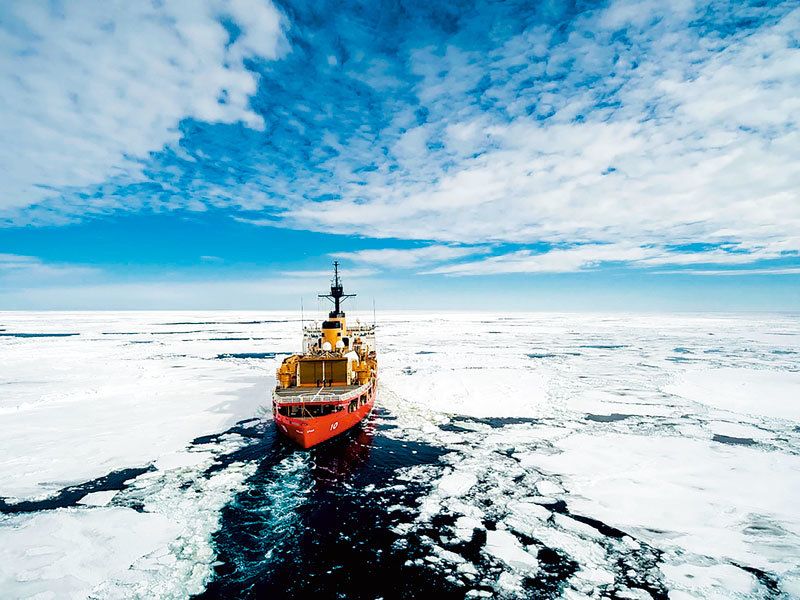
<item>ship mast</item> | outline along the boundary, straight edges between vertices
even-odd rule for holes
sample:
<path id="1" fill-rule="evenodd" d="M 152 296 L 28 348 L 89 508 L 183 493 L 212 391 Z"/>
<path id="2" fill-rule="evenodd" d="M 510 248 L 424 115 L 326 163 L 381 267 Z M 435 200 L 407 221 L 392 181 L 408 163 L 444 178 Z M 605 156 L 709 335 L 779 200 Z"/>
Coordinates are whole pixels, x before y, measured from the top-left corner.
<path id="1" fill-rule="evenodd" d="M 354 294 L 343 294 L 343 287 L 338 275 L 338 261 L 334 261 L 335 276 L 331 283 L 330 294 L 319 294 L 318 297 L 322 298 L 326 298 L 334 302 L 335 307 L 334 310 L 329 313 L 329 318 L 336 318 L 345 316 L 340 307 L 341 302 L 348 298 L 357 296 Z"/>

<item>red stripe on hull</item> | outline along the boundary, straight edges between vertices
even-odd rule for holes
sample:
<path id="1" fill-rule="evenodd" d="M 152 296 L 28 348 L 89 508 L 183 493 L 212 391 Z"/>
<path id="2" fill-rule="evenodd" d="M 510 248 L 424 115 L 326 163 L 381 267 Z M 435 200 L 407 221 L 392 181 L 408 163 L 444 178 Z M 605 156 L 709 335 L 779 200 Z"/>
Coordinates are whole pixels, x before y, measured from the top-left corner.
<path id="1" fill-rule="evenodd" d="M 348 430 L 364 419 L 371 411 L 374 406 L 377 385 L 376 381 L 370 389 L 367 402 L 353 412 L 342 411 L 319 417 L 300 419 L 291 418 L 281 415 L 274 411 L 274 419 L 279 432 L 290 439 L 303 448 L 306 449 L 328 440 Z"/>

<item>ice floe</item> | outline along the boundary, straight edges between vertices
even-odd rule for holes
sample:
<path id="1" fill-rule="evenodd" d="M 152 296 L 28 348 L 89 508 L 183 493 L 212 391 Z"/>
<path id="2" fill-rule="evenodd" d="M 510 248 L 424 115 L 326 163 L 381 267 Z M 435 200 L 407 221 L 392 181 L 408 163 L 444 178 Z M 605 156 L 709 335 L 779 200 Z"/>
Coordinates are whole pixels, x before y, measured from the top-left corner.
<path id="1" fill-rule="evenodd" d="M 800 422 L 800 371 L 759 370 L 740 368 L 720 368 L 689 371 L 681 375 L 675 383 L 666 387 L 665 391 L 701 404 L 743 415 L 763 416 Z"/>
<path id="2" fill-rule="evenodd" d="M 81 335 L 64 338 L 5 338 L 0 344 L 0 359 L 4 366 L 0 378 L 7 392 L 0 399 L 0 411 L 4 424 L 4 435 L 0 437 L 0 496 L 22 498 L 41 497 L 68 485 L 99 477 L 119 466 L 141 466 L 172 452 L 180 451 L 196 437 L 224 430 L 238 420 L 254 416 L 258 406 L 265 404 L 272 373 L 243 363 L 209 360 L 217 348 L 242 342 L 209 342 L 187 325 L 185 336 L 159 334 L 169 313 L 23 313 L 11 316 L 4 312 L 4 325 L 10 329 L 59 329 L 67 327 Z M 130 345 L 132 337 L 152 339 L 156 344 Z M 126 330 L 136 335 L 102 335 L 109 330 Z M 289 344 L 280 339 L 270 346 Z"/>
<path id="3" fill-rule="evenodd" d="M 175 538 L 178 528 L 169 517 L 162 514 L 143 514 L 126 508 L 110 507 L 68 509 L 2 518 L 0 525 L 0 586 L 4 598 L 24 598 L 41 597 L 85 599 L 94 587 L 113 577 L 123 575 L 133 563 Z"/>
<path id="4" fill-rule="evenodd" d="M 477 479 L 474 473 L 467 471 L 462 472 L 456 471 L 441 478 L 438 482 L 438 488 L 441 494 L 445 496 L 460 496 L 464 494 L 477 483 Z"/>
<path id="5" fill-rule="evenodd" d="M 613 434 L 602 436 L 577 434 L 557 443 L 560 453 L 530 457 L 541 468 L 565 478 L 569 489 L 568 502 L 572 509 L 599 518 L 662 548 L 686 551 L 724 561 L 734 560 L 779 574 L 797 569 L 795 558 L 800 539 L 800 518 L 795 505 L 800 479 L 800 456 L 749 448 L 715 445 L 711 441 L 669 436 L 646 436 Z M 781 524 L 776 528 L 752 526 L 753 519 L 760 516 Z"/>
<path id="6" fill-rule="evenodd" d="M 538 568 L 538 561 L 535 555 L 523 549 L 515 536 L 508 531 L 487 531 L 486 537 L 485 552 L 495 558 L 500 560 L 513 569 L 528 573 L 535 572 Z"/>

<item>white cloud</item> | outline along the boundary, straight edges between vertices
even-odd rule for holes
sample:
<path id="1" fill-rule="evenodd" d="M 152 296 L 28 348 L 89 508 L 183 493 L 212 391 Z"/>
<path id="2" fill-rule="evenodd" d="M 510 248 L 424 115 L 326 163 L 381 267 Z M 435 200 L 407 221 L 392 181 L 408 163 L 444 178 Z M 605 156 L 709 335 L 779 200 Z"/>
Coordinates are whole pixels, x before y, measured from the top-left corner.
<path id="1" fill-rule="evenodd" d="M 403 68 L 378 57 L 361 79 L 383 98 L 387 126 L 376 133 L 366 124 L 356 133 L 329 131 L 323 142 L 337 152 L 317 166 L 326 176 L 273 177 L 263 189 L 257 180 L 236 184 L 233 190 L 209 183 L 207 198 L 180 199 L 166 207 L 199 210 L 209 205 L 265 212 L 257 218 L 233 217 L 247 223 L 380 238 L 432 241 L 428 248 L 374 250 L 336 254 L 362 264 L 400 268 L 425 268 L 477 254 L 476 245 L 551 243 L 558 248 L 545 254 L 519 252 L 430 269 L 436 273 L 555 272 L 587 269 L 607 261 L 641 267 L 704 264 L 738 264 L 798 255 L 800 243 L 800 9 L 788 3 L 753 8 L 710 1 L 616 0 L 578 15 L 562 29 L 538 24 L 487 51 L 459 49 L 457 36 L 436 46 L 405 44 L 417 103 L 390 92 Z M 281 38 L 281 17 L 271 4 L 206 0 L 200 4 L 173 0 L 159 17 L 149 4 L 113 4 L 101 11 L 88 4 L 66 4 L 67 19 L 31 3 L 15 2 L 0 10 L 14 17 L 0 34 L 0 83 L 11 92 L 0 98 L 1 134 L 21 143 L 0 145 L 0 158 L 12 175 L 0 199 L 0 208 L 31 205 L 51 192 L 45 188 L 32 192 L 34 183 L 57 187 L 105 181 L 118 172 L 136 176 L 139 158 L 177 139 L 175 124 L 184 117 L 262 127 L 247 103 L 257 81 L 241 64 L 247 56 L 277 57 Z M 229 46 L 218 16 L 227 14 L 245 33 Z M 719 250 L 676 250 L 690 244 L 719 245 Z M 760 26 L 733 26 L 745 17 L 762 20 Z M 371 55 L 358 49 L 358 61 L 369 62 Z M 355 168 L 370 165 L 375 170 L 354 174 Z M 716 18 L 731 27 L 707 25 Z M 418 110 L 427 114 L 422 125 L 415 115 Z M 229 102 L 216 102 L 224 88 Z"/>
<path id="2" fill-rule="evenodd" d="M 467 275 L 480 275 L 522 273 L 561 273 L 578 271 L 593 267 L 603 262 L 626 262 L 637 261 L 654 255 L 658 252 L 654 249 L 622 244 L 618 245 L 602 245 L 592 244 L 565 249 L 555 249 L 543 253 L 535 254 L 529 250 L 520 250 L 512 253 L 489 257 L 481 260 L 444 266 L 427 271 L 426 274 Z"/>
<path id="3" fill-rule="evenodd" d="M 111 281 L 77 284 L 70 281 L 55 281 L 50 285 L 15 286 L 5 289 L 0 285 L 0 305 L 1 309 L 46 310 L 85 310 L 200 309 L 250 309 L 263 310 L 265 306 L 291 308 L 299 320 L 299 298 L 305 294 L 306 299 L 315 298 L 319 287 L 304 277 L 274 277 L 252 274 L 248 277 L 228 280 L 184 281 L 168 278 L 130 282 Z M 370 288 L 374 289 L 376 284 L 367 279 L 361 279 L 359 291 L 363 293 Z M 306 302 L 306 317 L 314 318 L 311 303 Z M 358 313 L 355 302 L 348 312 L 353 319 Z M 391 282 L 381 282 L 380 289 L 384 290 L 391 286 Z"/>
<path id="4" fill-rule="evenodd" d="M 66 188 L 100 184 L 122 174 L 134 181 L 142 176 L 139 160 L 179 139 L 178 121 L 191 117 L 210 122 L 230 123 L 241 122 L 250 128 L 263 129 L 263 120 L 249 108 L 249 99 L 257 87 L 257 75 L 245 69 L 242 61 L 248 57 L 277 58 L 282 37 L 280 14 L 269 0 L 167 0 L 160 2 L 97 1 L 52 3 L 13 0 L 0 6 L 0 115 L 0 159 L 4 172 L 0 211 L 34 205 Z M 232 19 L 243 32 L 232 44 L 220 18 Z M 94 205 L 112 201 L 101 197 Z"/>
<path id="5" fill-rule="evenodd" d="M 56 263 L 46 263 L 37 257 L 11 254 L 0 254 L 0 287 L 15 287 L 70 280 L 86 279 L 99 274 L 99 270 L 87 266 Z"/>
<path id="6" fill-rule="evenodd" d="M 690 252 L 664 252 L 660 255 L 641 260 L 638 264 L 644 266 L 664 265 L 725 264 L 744 264 L 762 260 L 773 260 L 786 256 L 778 249 L 766 247 L 753 248 L 733 247 L 729 249 L 719 249 Z"/>
<path id="7" fill-rule="evenodd" d="M 404 249 L 395 249 L 391 248 L 362 250 L 351 252 L 342 252 L 331 254 L 335 257 L 386 268 L 413 268 L 429 264 L 448 261 L 471 255 L 488 252 L 489 248 L 481 247 L 471 247 L 440 245 L 431 245 L 423 247 Z"/>
<path id="8" fill-rule="evenodd" d="M 751 269 L 720 269 L 712 270 L 708 269 L 702 270 L 690 269 L 667 271 L 656 271 L 652 274 L 670 274 L 693 275 L 719 275 L 723 276 L 742 275 L 800 275 L 800 267 L 789 267 L 785 268 L 773 268 Z"/>
<path id="9" fill-rule="evenodd" d="M 17 309 L 109 309 L 186 308 L 262 308 L 266 305 L 293 307 L 302 294 L 315 299 L 318 292 L 324 291 L 333 271 L 287 271 L 279 274 L 252 272 L 245 277 L 233 265 L 230 272 L 236 275 L 228 279 L 220 279 L 217 274 L 205 279 L 182 279 L 180 274 L 162 270 L 159 277 L 134 281 L 121 281 L 112 275 L 112 270 L 76 264 L 52 263 L 33 256 L 0 253 L 0 310 Z M 363 291 L 376 288 L 375 280 L 370 279 L 378 270 L 366 268 L 340 270 L 349 292 Z M 380 290 L 391 286 L 391 282 L 380 282 Z M 201 258 L 223 260 L 212 256 Z M 313 312 L 309 303 L 309 315 Z M 358 290 L 353 287 L 357 282 Z"/>
<path id="10" fill-rule="evenodd" d="M 775 17 L 762 10 L 765 25 L 753 31 L 743 29 L 724 37 L 688 25 L 710 8 L 707 3 L 612 2 L 605 10 L 586 13 L 573 23 L 571 34 L 554 42 L 553 32 L 541 27 L 514 38 L 487 57 L 450 48 L 442 55 L 426 49 L 413 54 L 422 79 L 417 94 L 431 115 L 423 132 L 410 129 L 398 142 L 392 159 L 401 167 L 398 173 L 378 168 L 364 185 L 343 186 L 340 199 L 318 202 L 299 202 L 287 207 L 282 217 L 292 227 L 346 234 L 356 227 L 366 236 L 472 244 L 490 242 L 575 244 L 594 244 L 600 255 L 585 261 L 604 260 L 600 247 L 624 240 L 634 248 L 698 243 L 736 247 L 740 254 L 721 251 L 696 257 L 686 250 L 669 259 L 667 250 L 649 259 L 649 264 L 712 262 L 747 262 L 800 252 L 800 52 L 796 32 L 800 30 L 800 8 Z M 484 74 L 493 80 L 481 98 L 503 105 L 511 119 L 499 119 L 467 93 Z M 541 268 L 557 268 L 561 259 L 580 266 L 585 249 L 564 254 L 554 253 Z M 501 263 L 509 270 L 540 263 L 540 256 L 520 255 Z M 408 152 L 423 139 L 436 141 L 436 126 L 443 144 L 443 151 Z M 503 69 L 522 60 L 524 68 L 511 77 Z M 524 83 L 544 73 L 562 79 Z M 613 33 L 627 26 L 625 42 L 615 41 Z M 545 52 L 547 61 L 525 60 Z M 549 113 L 553 115 L 539 122 L 533 116 Z M 597 105 L 607 95 L 610 106 Z"/>
<path id="11" fill-rule="evenodd" d="M 299 270 L 297 271 L 285 271 L 281 274 L 286 277 L 297 278 L 319 279 L 324 282 L 332 278 L 333 270 Z M 376 269 L 365 268 L 345 269 L 340 267 L 340 278 L 351 280 L 353 279 L 367 277 L 379 273 Z"/>
<path id="12" fill-rule="evenodd" d="M 0 270 L 24 269 L 41 262 L 36 257 L 11 254 L 0 254 Z"/>
<path id="13" fill-rule="evenodd" d="M 640 246 L 629 243 L 610 243 L 606 244 L 588 244 L 554 249 L 540 253 L 524 250 L 488 257 L 480 260 L 447 265 L 428 270 L 423 274 L 441 274 L 457 276 L 470 275 L 488 275 L 518 273 L 565 273 L 589 270 L 610 263 L 617 263 L 629 267 L 650 267 L 658 265 L 742 264 L 781 257 L 780 253 L 763 248 L 744 251 L 735 248 L 729 251 L 719 249 L 693 252 L 676 252 L 660 246 Z M 694 273 L 724 274 L 729 271 L 698 271 Z"/>

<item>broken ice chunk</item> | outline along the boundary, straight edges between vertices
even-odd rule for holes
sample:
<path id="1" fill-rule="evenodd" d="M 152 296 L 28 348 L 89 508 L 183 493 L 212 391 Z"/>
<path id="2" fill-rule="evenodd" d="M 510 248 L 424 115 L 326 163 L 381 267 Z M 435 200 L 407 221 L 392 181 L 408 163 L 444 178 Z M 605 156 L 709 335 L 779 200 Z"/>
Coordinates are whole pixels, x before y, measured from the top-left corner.
<path id="1" fill-rule="evenodd" d="M 537 492 L 543 496 L 551 496 L 559 494 L 563 492 L 563 489 L 558 485 L 550 481 L 544 480 L 540 480 L 536 485 Z"/>
<path id="2" fill-rule="evenodd" d="M 515 516 L 523 520 L 532 518 L 544 521 L 550 518 L 551 512 L 542 506 L 531 502 L 519 501 L 521 502 L 512 502 L 507 505 L 510 512 Z"/>
<path id="3" fill-rule="evenodd" d="M 78 504 L 89 506 L 106 506 L 120 490 L 109 490 L 107 491 L 100 491 L 87 494 L 78 501 Z"/>
<path id="4" fill-rule="evenodd" d="M 438 488 L 441 493 L 446 496 L 461 496 L 471 489 L 477 482 L 477 478 L 474 473 L 463 471 L 457 471 L 445 476 L 438 482 Z"/>
<path id="5" fill-rule="evenodd" d="M 494 531 L 488 530 L 485 548 L 485 552 L 498 559 L 515 569 L 526 572 L 534 572 L 538 570 L 538 562 L 537 558 L 522 548 L 513 534 L 507 531 Z"/>

